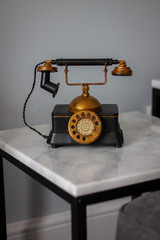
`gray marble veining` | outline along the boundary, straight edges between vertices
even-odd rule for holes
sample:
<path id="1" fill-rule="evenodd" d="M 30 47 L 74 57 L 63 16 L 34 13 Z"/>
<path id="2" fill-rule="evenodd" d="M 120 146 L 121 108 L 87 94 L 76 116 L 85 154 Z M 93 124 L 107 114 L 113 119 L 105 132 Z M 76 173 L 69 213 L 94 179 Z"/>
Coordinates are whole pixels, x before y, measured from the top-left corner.
<path id="1" fill-rule="evenodd" d="M 160 177 L 160 119 L 144 115 L 138 112 L 120 113 L 120 123 L 124 136 L 124 144 L 122 148 L 95 146 L 91 145 L 68 146 L 53 149 L 39 135 L 27 128 L 16 129 L 0 131 L 0 148 L 19 160 L 21 162 L 28 166 L 74 196 L 79 196 L 84 194 L 91 193 L 135 183 L 158 178 Z M 47 125 L 36 126 L 44 135 L 49 133 L 51 126 Z"/>

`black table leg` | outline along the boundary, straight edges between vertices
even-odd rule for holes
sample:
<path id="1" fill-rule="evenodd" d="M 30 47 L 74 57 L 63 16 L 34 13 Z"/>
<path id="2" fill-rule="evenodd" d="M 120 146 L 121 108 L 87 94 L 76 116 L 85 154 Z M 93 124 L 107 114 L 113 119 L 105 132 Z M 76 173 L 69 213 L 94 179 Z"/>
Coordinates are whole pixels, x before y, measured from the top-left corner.
<path id="1" fill-rule="evenodd" d="M 4 183 L 3 168 L 3 159 L 0 155 L 0 239 L 3 240 L 7 240 L 6 227 L 6 221 L 5 206 L 5 202 L 4 187 Z"/>
<path id="2" fill-rule="evenodd" d="M 72 240 L 87 240 L 87 227 L 86 210 L 86 205 L 80 200 L 82 199 L 76 199 L 72 202 L 71 207 L 71 213 L 72 231 Z"/>
<path id="3" fill-rule="evenodd" d="M 152 115 L 160 118 L 160 106 L 159 108 L 160 104 L 160 90 L 158 89 L 152 88 Z"/>

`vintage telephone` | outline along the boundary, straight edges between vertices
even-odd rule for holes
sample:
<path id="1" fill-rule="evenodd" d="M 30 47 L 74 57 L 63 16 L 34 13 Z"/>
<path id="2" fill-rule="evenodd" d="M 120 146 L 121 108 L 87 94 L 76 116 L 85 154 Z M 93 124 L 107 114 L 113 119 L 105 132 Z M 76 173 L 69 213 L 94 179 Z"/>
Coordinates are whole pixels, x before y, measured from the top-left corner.
<path id="1" fill-rule="evenodd" d="M 132 70 L 126 66 L 126 62 L 107 58 L 105 59 L 64 59 L 48 60 L 44 62 L 37 64 L 35 68 L 34 75 L 34 82 L 31 91 L 28 96 L 24 105 L 23 116 L 24 121 L 26 125 L 47 139 L 47 143 L 54 147 L 66 145 L 86 144 L 107 145 L 113 145 L 117 147 L 121 147 L 123 143 L 123 134 L 118 121 L 118 106 L 115 104 L 102 104 L 94 97 L 89 95 L 89 85 L 103 85 L 107 83 L 107 66 L 115 64 L 120 64 L 112 71 L 112 75 L 125 76 L 132 76 Z M 75 86 L 82 85 L 82 94 L 71 101 L 69 105 L 67 104 L 60 104 L 55 106 L 52 113 L 52 129 L 50 132 L 49 136 L 43 136 L 40 132 L 33 128 L 28 125 L 25 119 L 25 109 L 29 98 L 33 91 L 35 85 L 36 77 L 36 71 L 41 71 L 41 88 L 51 93 L 55 97 L 59 87 L 59 83 L 55 84 L 50 81 L 50 73 L 59 71 L 56 66 L 64 66 L 65 78 L 66 84 L 69 86 Z M 104 65 L 104 82 L 96 83 L 68 83 L 68 66 L 95 66 Z"/>

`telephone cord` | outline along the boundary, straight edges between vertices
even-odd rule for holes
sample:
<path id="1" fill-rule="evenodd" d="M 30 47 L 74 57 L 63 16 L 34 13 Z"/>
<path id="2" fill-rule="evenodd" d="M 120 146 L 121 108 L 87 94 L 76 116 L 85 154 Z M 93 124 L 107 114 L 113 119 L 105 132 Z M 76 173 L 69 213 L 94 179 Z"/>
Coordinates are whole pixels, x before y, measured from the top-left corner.
<path id="1" fill-rule="evenodd" d="M 35 87 L 36 81 L 36 71 L 38 66 L 45 63 L 46 62 L 42 62 L 38 64 L 37 64 L 34 69 L 34 79 L 31 90 L 28 95 L 25 101 L 23 108 L 23 120 L 25 125 L 29 128 L 37 133 L 44 138 L 46 138 L 47 140 L 48 136 L 44 135 L 40 132 L 34 128 L 29 125 L 26 120 L 26 107 L 31 95 L 32 94 Z"/>

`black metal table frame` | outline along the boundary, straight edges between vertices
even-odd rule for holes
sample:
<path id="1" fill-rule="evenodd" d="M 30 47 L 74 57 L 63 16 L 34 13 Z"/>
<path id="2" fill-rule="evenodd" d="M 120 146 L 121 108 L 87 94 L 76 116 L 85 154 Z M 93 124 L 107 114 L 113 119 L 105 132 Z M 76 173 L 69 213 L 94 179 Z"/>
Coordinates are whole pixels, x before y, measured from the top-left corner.
<path id="1" fill-rule="evenodd" d="M 158 89 L 152 88 L 152 115 L 160 118 L 160 106 L 159 108 L 160 102 L 160 89 Z"/>
<path id="2" fill-rule="evenodd" d="M 24 172 L 31 177 L 65 200 L 71 205 L 71 220 L 72 236 L 72 240 L 87 240 L 87 216 L 86 211 L 88 205 L 102 202 L 112 200 L 129 196 L 138 196 L 145 192 L 160 190 L 160 179 L 157 179 L 139 183 L 122 187 L 117 188 L 115 189 L 107 190 L 77 197 L 71 195 L 62 189 L 51 182 L 41 175 L 30 168 L 2 150 L 0 150 L 0 240 L 7 240 L 6 227 L 5 202 L 4 189 L 3 163 L 3 159 L 6 159 Z"/>

